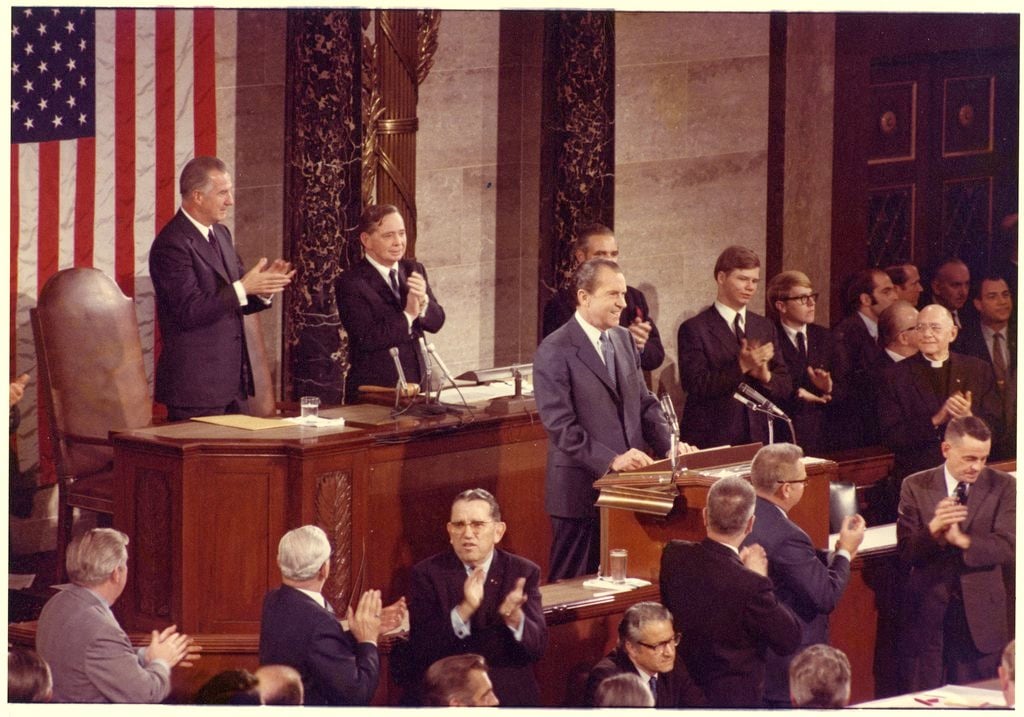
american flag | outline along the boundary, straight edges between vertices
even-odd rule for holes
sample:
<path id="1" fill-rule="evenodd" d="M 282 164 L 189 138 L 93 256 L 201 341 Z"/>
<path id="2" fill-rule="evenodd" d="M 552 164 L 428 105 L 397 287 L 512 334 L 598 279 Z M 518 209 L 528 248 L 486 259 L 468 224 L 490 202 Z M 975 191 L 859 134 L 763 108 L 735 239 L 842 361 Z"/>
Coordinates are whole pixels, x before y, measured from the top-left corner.
<path id="1" fill-rule="evenodd" d="M 152 375 L 156 337 L 152 283 L 148 275 L 148 250 L 156 234 L 178 208 L 177 174 L 188 159 L 199 154 L 220 155 L 230 161 L 234 148 L 234 126 L 221 118 L 233 116 L 236 11 L 208 9 L 113 9 L 14 7 L 12 13 L 11 124 L 11 347 L 12 376 L 27 371 L 38 375 L 28 312 L 47 279 L 62 268 L 95 267 L 107 273 L 136 302 L 148 375 Z M 43 483 L 53 481 L 45 417 L 35 381 L 23 403 L 18 448 L 22 468 L 31 466 L 39 455 Z"/>

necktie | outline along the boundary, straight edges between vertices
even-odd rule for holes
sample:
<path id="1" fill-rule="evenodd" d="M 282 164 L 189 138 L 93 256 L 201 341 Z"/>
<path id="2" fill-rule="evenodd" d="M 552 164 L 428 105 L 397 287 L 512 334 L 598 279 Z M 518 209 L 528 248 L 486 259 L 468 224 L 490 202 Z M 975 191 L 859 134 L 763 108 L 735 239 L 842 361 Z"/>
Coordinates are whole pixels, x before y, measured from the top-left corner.
<path id="1" fill-rule="evenodd" d="M 649 687 L 650 691 L 655 703 L 657 703 L 657 675 L 655 675 L 650 678 L 649 683 Z"/>
<path id="2" fill-rule="evenodd" d="M 961 505 L 966 505 L 968 500 L 967 485 L 965 482 L 959 482 L 955 489 L 955 496 Z"/>
<path id="3" fill-rule="evenodd" d="M 742 343 L 745 337 L 741 319 L 741 315 L 737 313 L 734 320 L 734 331 L 736 335 L 738 342 Z"/>
<path id="4" fill-rule="evenodd" d="M 207 238 L 219 258 L 221 265 L 225 272 L 228 272 L 227 264 L 219 243 L 216 238 L 212 226 L 208 232 Z"/>
<path id="5" fill-rule="evenodd" d="M 806 342 L 805 337 L 803 332 L 797 332 L 797 346 L 799 354 L 802 360 L 806 363 L 807 355 Z"/>
<path id="6" fill-rule="evenodd" d="M 1005 384 L 1006 378 L 1006 360 L 1004 355 L 1003 342 L 1004 338 L 1001 332 L 994 332 L 992 340 L 992 361 L 995 375 L 997 382 L 1001 387 Z"/>
<path id="7" fill-rule="evenodd" d="M 396 299 L 400 300 L 400 291 L 399 287 L 397 269 L 392 268 L 389 273 L 391 290 Z"/>
<path id="8" fill-rule="evenodd" d="M 617 387 L 615 359 L 614 348 L 606 332 L 601 332 L 600 337 L 601 352 L 613 387 Z"/>
<path id="9" fill-rule="evenodd" d="M 959 330 L 962 326 L 958 312 L 958 310 L 954 310 L 952 313 L 954 324 Z"/>

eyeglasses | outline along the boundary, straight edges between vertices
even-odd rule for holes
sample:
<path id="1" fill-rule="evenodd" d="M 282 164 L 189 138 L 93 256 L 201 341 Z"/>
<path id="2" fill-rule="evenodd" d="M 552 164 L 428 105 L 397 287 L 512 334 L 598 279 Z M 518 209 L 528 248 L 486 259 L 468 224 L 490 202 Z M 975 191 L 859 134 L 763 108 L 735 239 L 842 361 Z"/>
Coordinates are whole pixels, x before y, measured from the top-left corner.
<path id="1" fill-rule="evenodd" d="M 919 324 L 916 326 L 916 330 L 922 333 L 928 330 L 932 331 L 934 333 L 938 333 L 942 331 L 946 327 L 942 324 L 936 323 L 932 323 L 930 324 Z"/>
<path id="2" fill-rule="evenodd" d="M 781 297 L 781 300 L 786 301 L 795 301 L 805 306 L 809 305 L 816 302 L 821 292 L 815 292 L 810 294 L 795 296 Z"/>
<path id="3" fill-rule="evenodd" d="M 463 521 L 453 522 L 448 522 L 448 527 L 455 532 L 463 532 L 468 526 L 473 533 L 479 533 L 487 525 L 492 524 L 496 521 L 490 520 L 492 521 L 473 521 L 467 522 Z"/>
<path id="4" fill-rule="evenodd" d="M 677 647 L 681 639 L 681 633 L 675 633 L 673 637 L 667 640 L 654 644 L 646 643 L 641 641 L 637 641 L 638 644 L 653 651 L 660 651 L 670 646 Z"/>

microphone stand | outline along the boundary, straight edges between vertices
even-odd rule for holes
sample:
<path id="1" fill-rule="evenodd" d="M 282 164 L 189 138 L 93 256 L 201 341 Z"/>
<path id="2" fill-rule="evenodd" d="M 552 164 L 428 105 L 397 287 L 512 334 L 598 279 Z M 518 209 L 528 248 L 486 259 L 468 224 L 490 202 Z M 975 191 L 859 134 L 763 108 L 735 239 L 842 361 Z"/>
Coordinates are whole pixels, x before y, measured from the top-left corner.
<path id="1" fill-rule="evenodd" d="M 764 414 L 768 420 L 768 444 L 774 444 L 774 421 L 780 418 L 786 422 L 791 434 L 792 442 L 796 443 L 796 435 L 792 420 L 788 415 L 784 414 L 780 417 L 772 411 L 757 404 L 754 402 L 748 407 L 755 412 Z"/>

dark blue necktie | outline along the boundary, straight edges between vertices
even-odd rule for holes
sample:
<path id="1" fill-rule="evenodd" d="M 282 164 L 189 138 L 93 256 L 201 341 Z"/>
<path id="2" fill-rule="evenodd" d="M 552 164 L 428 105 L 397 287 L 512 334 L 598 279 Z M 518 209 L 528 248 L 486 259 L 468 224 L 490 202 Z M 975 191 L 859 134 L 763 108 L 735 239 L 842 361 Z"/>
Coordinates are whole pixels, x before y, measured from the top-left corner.
<path id="1" fill-rule="evenodd" d="M 396 299 L 400 300 L 400 292 L 398 280 L 397 269 L 393 268 L 389 272 L 391 290 Z"/>
<path id="2" fill-rule="evenodd" d="M 955 496 L 961 505 L 967 505 L 968 499 L 968 490 L 966 482 L 959 482 L 955 489 Z"/>
<path id="3" fill-rule="evenodd" d="M 657 699 L 657 675 L 655 675 L 650 678 L 649 683 L 649 687 L 650 691 L 656 705 Z"/>

